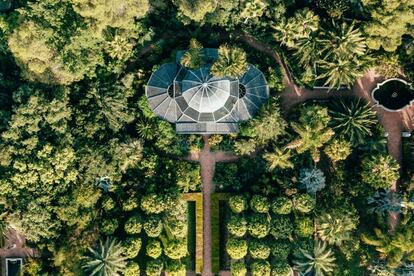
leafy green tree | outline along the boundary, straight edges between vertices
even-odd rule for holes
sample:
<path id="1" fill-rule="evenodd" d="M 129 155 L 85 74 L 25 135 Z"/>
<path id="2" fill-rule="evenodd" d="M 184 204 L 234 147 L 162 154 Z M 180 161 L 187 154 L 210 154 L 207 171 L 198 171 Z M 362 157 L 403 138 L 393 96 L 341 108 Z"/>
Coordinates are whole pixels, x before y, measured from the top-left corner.
<path id="1" fill-rule="evenodd" d="M 186 274 L 186 268 L 185 264 L 181 263 L 180 261 L 174 260 L 169 260 L 166 265 L 166 269 L 164 270 L 169 274 L 167 275 L 176 276 L 185 276 Z"/>
<path id="2" fill-rule="evenodd" d="M 152 193 L 150 194 L 144 195 L 141 200 L 141 208 L 145 213 L 150 214 L 158 214 L 162 213 L 165 209 L 165 205 L 163 197 L 159 194 Z"/>
<path id="3" fill-rule="evenodd" d="M 251 266 L 251 270 L 252 276 L 270 276 L 271 270 L 271 268 L 269 262 L 264 260 L 257 260 L 253 262 Z"/>
<path id="4" fill-rule="evenodd" d="M 231 266 L 230 271 L 231 269 L 231 274 L 235 276 L 245 276 L 247 272 L 247 269 L 245 264 L 244 261 L 234 261 L 236 262 L 231 262 Z"/>
<path id="5" fill-rule="evenodd" d="M 118 220 L 114 218 L 107 218 L 109 219 L 105 219 L 102 221 L 101 230 L 100 228 L 101 233 L 102 233 L 109 236 L 114 234 L 119 225 Z"/>
<path id="6" fill-rule="evenodd" d="M 332 18 L 337 18 L 341 17 L 344 12 L 350 9 L 350 1 L 348 0 L 328 1 L 330 0 L 317 0 L 316 3 L 317 7 L 322 9 L 326 11 Z"/>
<path id="7" fill-rule="evenodd" d="M 86 263 L 83 268 L 91 274 L 89 275 L 96 275 L 109 276 L 116 275 L 126 267 L 125 257 L 122 256 L 123 250 L 121 243 L 116 240 L 117 239 L 107 238 L 104 243 L 100 239 L 99 246 L 95 249 L 89 248 L 90 255 L 85 257 Z"/>
<path id="8" fill-rule="evenodd" d="M 308 194 L 300 194 L 295 197 L 293 202 L 294 204 L 294 210 L 296 210 L 301 213 L 308 213 L 314 210 L 316 203 L 316 199 L 310 195 Z"/>
<path id="9" fill-rule="evenodd" d="M 395 0 L 387 1 L 363 0 L 362 3 L 365 9 L 370 15 L 370 19 L 364 25 L 364 31 L 367 36 L 367 44 L 369 48 L 376 50 L 380 49 L 381 47 L 386 51 L 391 52 L 395 51 L 402 42 L 402 36 L 411 32 L 410 25 L 413 21 L 414 15 L 412 11 L 414 7 L 414 0 L 407 0 L 399 1 Z"/>
<path id="10" fill-rule="evenodd" d="M 267 1 L 261 0 L 251 0 L 253 1 L 246 0 L 242 0 L 240 4 L 241 8 L 240 17 L 245 19 L 245 22 L 252 19 L 257 18 L 262 16 L 266 9 L 269 4 Z"/>
<path id="11" fill-rule="evenodd" d="M 136 215 L 129 217 L 125 223 L 124 228 L 125 232 L 128 234 L 137 234 L 141 233 L 142 227 L 142 220 L 141 216 L 137 215 Z"/>
<path id="12" fill-rule="evenodd" d="M 185 238 L 181 239 L 168 239 L 162 238 L 162 240 L 164 248 L 164 252 L 166 256 L 172 259 L 176 260 L 180 259 L 184 257 L 188 254 L 187 247 L 187 241 Z"/>
<path id="13" fill-rule="evenodd" d="M 283 261 L 279 260 L 277 261 L 272 263 L 272 275 L 283 276 L 289 276 L 292 274 L 292 270 L 288 262 L 285 260 Z"/>
<path id="14" fill-rule="evenodd" d="M 339 246 L 345 241 L 351 239 L 352 232 L 358 227 L 359 218 L 356 209 L 352 206 L 347 205 L 342 208 L 334 209 L 329 212 L 324 212 L 316 218 L 316 232 L 318 236 L 321 240 L 326 242 L 330 244 Z"/>
<path id="15" fill-rule="evenodd" d="M 187 236 L 187 230 L 188 230 L 187 226 L 187 222 L 185 219 L 177 218 L 172 218 L 170 217 L 164 220 L 164 226 L 168 234 L 169 232 L 173 237 L 178 238 L 183 238 Z"/>
<path id="16" fill-rule="evenodd" d="M 278 216 L 273 218 L 272 217 L 270 234 L 276 239 L 285 239 L 290 238 L 291 235 L 293 231 L 293 227 L 292 223 L 289 218 L 290 217 L 284 216 Z"/>
<path id="17" fill-rule="evenodd" d="M 146 267 L 145 272 L 147 276 L 160 276 L 164 268 L 163 262 L 160 260 L 150 260 L 146 262 Z"/>
<path id="18" fill-rule="evenodd" d="M 189 48 L 184 54 L 181 58 L 180 62 L 182 66 L 192 69 L 197 69 L 204 65 L 205 63 L 205 58 L 203 50 L 203 46 L 196 39 L 192 38 L 189 44 Z"/>
<path id="19" fill-rule="evenodd" d="M 352 153 L 352 144 L 348 141 L 344 139 L 340 139 L 338 140 L 334 140 L 324 148 L 324 151 L 329 158 L 330 158 L 333 163 L 344 160 Z"/>
<path id="20" fill-rule="evenodd" d="M 294 222 L 295 222 L 294 232 L 297 236 L 302 237 L 310 237 L 313 235 L 314 231 L 314 223 L 312 219 L 308 217 L 305 217 L 300 216 L 296 217 Z"/>
<path id="21" fill-rule="evenodd" d="M 246 218 L 242 215 L 232 215 L 228 223 L 227 224 L 227 228 L 230 234 L 235 236 L 238 237 L 242 237 L 246 234 L 247 230 L 247 222 Z"/>
<path id="22" fill-rule="evenodd" d="M 291 157 L 291 151 L 285 149 L 275 148 L 274 151 L 263 154 L 263 158 L 268 162 L 268 167 L 271 172 L 277 168 L 282 169 L 294 168 L 294 165 L 290 159 Z"/>
<path id="23" fill-rule="evenodd" d="M 229 255 L 232 259 L 236 259 L 236 260 L 244 258 L 247 254 L 248 248 L 247 242 L 245 240 L 236 238 L 230 238 L 227 243 L 226 246 L 226 250 Z"/>
<path id="24" fill-rule="evenodd" d="M 199 23 L 203 23 L 205 16 L 209 13 L 214 12 L 217 6 L 218 1 L 214 0 L 200 1 L 202 0 L 172 0 L 173 4 L 178 7 L 178 17 L 184 21 L 184 23 L 190 23 L 191 20 Z"/>
<path id="25" fill-rule="evenodd" d="M 234 195 L 230 197 L 228 203 L 229 201 L 229 206 L 233 213 L 240 213 L 246 210 L 248 206 L 247 201 L 247 200 L 244 196 L 240 195 Z"/>
<path id="26" fill-rule="evenodd" d="M 124 275 L 127 276 L 133 276 L 140 275 L 140 268 L 138 263 L 134 262 L 129 262 L 126 267 L 124 271 Z"/>
<path id="27" fill-rule="evenodd" d="M 265 214 L 261 214 L 257 213 L 256 214 L 252 214 L 248 219 L 248 231 L 251 236 L 258 238 L 262 238 L 266 237 L 269 233 L 270 229 L 270 223 L 268 218 Z"/>
<path id="28" fill-rule="evenodd" d="M 318 242 L 313 251 L 303 250 L 305 249 L 300 249 L 300 254 L 298 254 L 293 262 L 296 268 L 303 273 L 307 274 L 313 272 L 317 275 L 328 275 L 333 272 L 336 265 L 335 262 L 336 259 L 332 250 L 328 248 L 326 243 Z"/>
<path id="29" fill-rule="evenodd" d="M 147 217 L 143 225 L 144 230 L 146 234 L 150 237 L 154 238 L 159 237 L 163 229 L 163 224 L 161 218 L 153 215 L 154 216 L 151 216 Z"/>
<path id="30" fill-rule="evenodd" d="M 239 78 L 244 75 L 248 68 L 247 56 L 244 50 L 240 48 L 236 47 L 232 47 L 228 45 L 221 45 L 218 50 L 219 56 L 217 60 L 213 64 L 210 70 L 213 75 L 220 78 L 226 77 L 235 78 Z"/>
<path id="31" fill-rule="evenodd" d="M 161 246 L 161 242 L 158 240 L 154 239 L 150 239 L 147 243 L 146 248 L 146 255 L 154 259 L 158 259 L 161 255 L 163 251 Z"/>
<path id="32" fill-rule="evenodd" d="M 271 250 L 270 248 L 264 239 L 254 239 L 249 241 L 249 253 L 252 258 L 256 259 L 260 259 L 264 260 L 268 258 L 270 254 Z"/>
<path id="33" fill-rule="evenodd" d="M 310 168 L 303 168 L 305 169 L 301 169 L 299 179 L 302 188 L 303 188 L 310 194 L 315 196 L 317 192 L 322 190 L 325 186 L 325 177 L 322 171 L 316 168 L 308 169 Z"/>
<path id="34" fill-rule="evenodd" d="M 360 99 L 347 102 L 342 100 L 335 103 L 330 112 L 331 118 L 332 116 L 331 124 L 336 133 L 354 145 L 354 146 L 365 143 L 366 137 L 372 135 L 372 130 L 376 122 L 376 118 L 375 113 L 367 103 Z"/>
<path id="35" fill-rule="evenodd" d="M 124 243 L 124 246 L 125 250 L 124 254 L 128 259 L 132 259 L 136 257 L 139 253 L 141 248 L 142 243 L 141 238 L 135 237 L 128 237 Z"/>
<path id="36" fill-rule="evenodd" d="M 384 188 L 385 189 L 389 188 L 394 182 L 398 180 L 399 176 L 399 166 L 397 162 L 393 158 L 388 155 L 382 154 L 365 157 L 362 161 L 362 169 L 361 173 L 362 181 L 372 187 L 376 189 Z"/>
<path id="37" fill-rule="evenodd" d="M 274 257 L 279 260 L 286 260 L 288 257 L 290 253 L 291 249 L 291 245 L 289 240 L 278 240 L 271 243 L 271 252 Z"/>
<path id="38" fill-rule="evenodd" d="M 292 200 L 286 197 L 281 196 L 276 198 L 272 201 L 271 206 L 273 213 L 281 215 L 286 215 L 291 213 L 293 205 Z"/>
<path id="39" fill-rule="evenodd" d="M 250 206 L 253 211 L 257 213 L 266 213 L 269 211 L 270 205 L 266 196 L 258 195 L 253 195 L 253 196 L 250 201 Z"/>

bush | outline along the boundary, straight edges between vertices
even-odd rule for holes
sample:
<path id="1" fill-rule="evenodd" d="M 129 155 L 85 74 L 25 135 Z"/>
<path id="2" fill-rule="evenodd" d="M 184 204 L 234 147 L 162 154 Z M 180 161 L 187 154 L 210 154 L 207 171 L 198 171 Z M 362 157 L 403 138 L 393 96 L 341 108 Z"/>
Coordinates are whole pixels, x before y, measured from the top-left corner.
<path id="1" fill-rule="evenodd" d="M 393 158 L 388 155 L 376 155 L 372 156 L 368 156 L 362 160 L 362 171 L 361 176 L 363 181 L 367 184 L 376 189 L 381 189 L 379 188 L 388 189 L 399 177 L 399 166 L 397 162 Z"/>
<path id="2" fill-rule="evenodd" d="M 287 260 L 283 261 L 280 261 L 279 259 L 279 261 L 272 263 L 272 276 L 290 276 L 292 272 L 292 270 Z"/>
<path id="3" fill-rule="evenodd" d="M 270 234 L 276 239 L 288 239 L 293 231 L 293 226 L 289 218 L 284 216 L 277 216 L 272 219 L 271 226 Z"/>
<path id="4" fill-rule="evenodd" d="M 292 205 L 292 201 L 289 198 L 285 197 L 277 197 L 272 203 L 271 205 L 273 213 L 281 215 L 286 215 L 291 213 L 293 204 Z"/>
<path id="5" fill-rule="evenodd" d="M 131 211 L 138 208 L 139 204 L 138 202 L 139 202 L 136 197 L 130 197 L 128 198 L 122 202 L 122 210 L 126 212 Z"/>
<path id="6" fill-rule="evenodd" d="M 266 215 L 264 214 L 252 214 L 249 219 L 248 224 L 248 226 L 249 234 L 254 237 L 259 238 L 263 238 L 267 236 L 270 230 L 270 224 L 268 219 Z"/>
<path id="7" fill-rule="evenodd" d="M 255 260 L 252 264 L 251 269 L 252 276 L 270 276 L 271 270 L 271 269 L 270 265 L 268 261 L 260 260 L 256 261 Z"/>
<path id="8" fill-rule="evenodd" d="M 140 268 L 138 264 L 139 263 L 133 262 L 129 262 L 124 272 L 124 276 L 135 276 L 140 275 Z"/>
<path id="9" fill-rule="evenodd" d="M 134 215 L 127 220 L 124 226 L 124 229 L 127 234 L 132 234 L 130 235 L 136 234 L 140 234 L 142 230 L 142 220 L 141 216 L 137 215 Z"/>
<path id="10" fill-rule="evenodd" d="M 294 209 L 302 213 L 308 213 L 314 210 L 316 203 L 316 199 L 310 195 L 308 194 L 300 194 L 296 196 L 294 200 Z"/>
<path id="11" fill-rule="evenodd" d="M 228 202 L 229 204 L 230 209 L 235 213 L 240 213 L 246 210 L 247 208 L 247 201 L 245 197 L 241 195 L 235 195 L 230 197 Z"/>
<path id="12" fill-rule="evenodd" d="M 271 252 L 274 257 L 279 260 L 286 260 L 288 257 L 290 253 L 291 247 L 290 241 L 288 240 L 277 240 L 279 241 L 274 241 L 271 245 Z"/>
<path id="13" fill-rule="evenodd" d="M 231 262 L 231 275 L 234 276 L 245 276 L 247 272 L 246 266 L 244 262 L 242 261 Z"/>
<path id="14" fill-rule="evenodd" d="M 152 193 L 154 194 L 149 194 L 142 197 L 141 202 L 141 208 L 145 213 L 150 214 L 159 214 L 165 210 L 165 205 L 162 197 L 159 195 Z"/>
<path id="15" fill-rule="evenodd" d="M 147 256 L 152 257 L 150 258 L 156 259 L 160 257 L 162 253 L 162 249 L 161 244 L 159 240 L 151 239 L 149 239 L 147 244 L 146 247 L 146 252 Z"/>
<path id="16" fill-rule="evenodd" d="M 316 168 L 304 168 L 300 170 L 299 182 L 301 183 L 301 187 L 307 191 L 307 193 L 311 194 L 312 195 L 316 195 L 317 192 L 322 190 L 325 186 L 325 177 L 322 171 Z"/>
<path id="17" fill-rule="evenodd" d="M 248 246 L 246 240 L 244 240 L 236 238 L 230 238 L 227 243 L 226 246 L 226 248 L 227 252 L 232 259 L 241 259 L 245 257 L 247 253 L 248 249 Z"/>
<path id="18" fill-rule="evenodd" d="M 174 219 L 169 219 L 164 226 L 166 228 L 168 228 L 169 232 L 176 238 L 185 238 L 187 235 L 187 225 L 186 221 L 182 220 Z"/>
<path id="19" fill-rule="evenodd" d="M 263 239 L 252 239 L 249 243 L 249 252 L 252 258 L 257 259 L 262 259 L 264 260 L 268 258 L 270 254 L 270 248 L 267 244 Z"/>
<path id="20" fill-rule="evenodd" d="M 166 256 L 172 259 L 176 260 L 186 256 L 188 252 L 187 250 L 187 246 L 186 239 L 173 239 L 175 240 L 170 240 L 166 242 L 164 242 L 164 252 Z"/>
<path id="21" fill-rule="evenodd" d="M 165 271 L 168 273 L 168 276 L 185 276 L 186 274 L 186 266 L 179 261 L 175 260 L 168 260 Z"/>
<path id="22" fill-rule="evenodd" d="M 259 213 L 267 213 L 269 210 L 269 203 L 267 197 L 259 195 L 254 195 L 251 200 L 250 202 L 250 206 L 253 211 Z"/>
<path id="23" fill-rule="evenodd" d="M 102 222 L 100 230 L 101 232 L 102 233 L 106 235 L 111 235 L 115 232 L 118 227 L 118 223 L 117 219 L 106 219 Z"/>
<path id="24" fill-rule="evenodd" d="M 129 237 L 131 238 L 127 238 L 124 244 L 125 253 L 124 251 L 125 257 L 127 257 L 128 259 L 132 259 L 134 258 L 138 255 L 141 248 L 142 243 L 140 238 L 136 237 Z"/>
<path id="25" fill-rule="evenodd" d="M 309 237 L 313 235 L 314 229 L 314 223 L 312 219 L 308 217 L 296 217 L 295 220 L 295 231 L 294 229 L 295 234 L 299 236 L 300 237 Z"/>
<path id="26" fill-rule="evenodd" d="M 147 218 L 147 219 L 144 223 L 143 227 L 147 235 L 154 238 L 160 236 L 161 233 L 163 229 L 162 219 L 157 216 L 151 216 Z"/>
<path id="27" fill-rule="evenodd" d="M 147 276 L 160 276 L 164 267 L 162 261 L 160 260 L 148 260 L 146 264 L 146 269 L 145 271 Z"/>
<path id="28" fill-rule="evenodd" d="M 115 208 L 115 204 L 114 200 L 110 197 L 105 197 L 102 202 L 102 208 L 106 211 L 108 212 L 109 211 L 113 210 Z"/>
<path id="29" fill-rule="evenodd" d="M 345 160 L 351 153 L 352 152 L 351 143 L 343 139 L 338 139 L 340 140 L 335 140 L 325 147 L 324 151 L 329 158 L 334 162 Z"/>
<path id="30" fill-rule="evenodd" d="M 238 237 L 242 237 L 246 234 L 247 230 L 247 221 L 243 215 L 232 215 L 228 223 L 227 224 L 227 228 L 230 234 L 235 236 Z"/>

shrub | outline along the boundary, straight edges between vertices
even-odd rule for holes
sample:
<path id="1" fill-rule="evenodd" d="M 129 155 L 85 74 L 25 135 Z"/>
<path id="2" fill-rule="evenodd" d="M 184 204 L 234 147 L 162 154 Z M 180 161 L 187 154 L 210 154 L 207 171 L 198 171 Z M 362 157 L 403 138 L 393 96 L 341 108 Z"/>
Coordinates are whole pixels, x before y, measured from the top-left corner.
<path id="1" fill-rule="evenodd" d="M 186 274 L 186 266 L 179 261 L 175 260 L 168 260 L 165 271 L 167 272 L 169 276 L 185 276 Z"/>
<path id="2" fill-rule="evenodd" d="M 246 256 L 248 250 L 248 246 L 246 241 L 241 239 L 235 238 L 230 238 L 227 243 L 226 246 L 226 248 L 227 252 L 232 259 L 241 259 Z"/>
<path id="3" fill-rule="evenodd" d="M 125 250 L 124 254 L 128 259 L 132 259 L 136 257 L 138 255 L 141 248 L 142 243 L 140 238 L 136 237 L 129 237 L 131 238 L 127 238 L 124 244 L 124 248 Z"/>
<path id="4" fill-rule="evenodd" d="M 272 236 L 276 239 L 285 239 L 289 238 L 293 230 L 293 226 L 289 218 L 284 216 L 277 216 L 272 219 L 270 232 Z"/>
<path id="5" fill-rule="evenodd" d="M 381 189 L 379 188 L 388 189 L 399 177 L 399 166 L 397 162 L 393 158 L 388 155 L 376 155 L 372 156 L 368 156 L 362 160 L 362 169 L 361 176 L 363 181 L 367 184 L 376 189 Z"/>
<path id="6" fill-rule="evenodd" d="M 294 209 L 302 213 L 308 213 L 314 210 L 316 203 L 316 199 L 310 195 L 308 194 L 300 194 L 296 196 L 294 200 Z"/>
<path id="7" fill-rule="evenodd" d="M 147 244 L 146 247 L 146 252 L 147 256 L 152 257 L 150 258 L 156 259 L 160 257 L 162 253 L 162 249 L 161 244 L 159 240 L 151 239 L 149 239 Z"/>
<path id="8" fill-rule="evenodd" d="M 141 216 L 137 215 L 134 215 L 127 220 L 124 226 L 124 229 L 127 234 L 137 234 L 141 233 L 142 229 L 142 220 Z"/>
<path id="9" fill-rule="evenodd" d="M 254 261 L 251 266 L 251 270 L 252 276 L 270 276 L 271 270 L 271 269 L 270 265 L 268 261 L 260 260 L 256 260 L 258 261 Z"/>
<path id="10" fill-rule="evenodd" d="M 143 225 L 143 227 L 146 233 L 149 237 L 154 237 L 152 238 L 158 237 L 161 233 L 163 229 L 162 219 L 157 216 L 149 216 L 146 220 Z"/>
<path id="11" fill-rule="evenodd" d="M 133 262 L 129 262 L 124 272 L 124 276 L 135 276 L 140 275 L 140 268 L 138 264 L 139 263 Z"/>
<path id="12" fill-rule="evenodd" d="M 249 219 L 248 224 L 248 226 L 249 234 L 257 238 L 263 238 L 263 237 L 267 236 L 270 230 L 270 224 L 268 219 L 266 215 L 264 214 L 252 214 Z"/>
<path id="13" fill-rule="evenodd" d="M 272 276 L 290 276 L 292 272 L 292 270 L 287 260 L 282 261 L 278 260 L 280 261 L 273 262 L 272 265 Z"/>
<path id="14" fill-rule="evenodd" d="M 338 139 L 340 140 L 335 140 L 331 143 L 325 147 L 324 151 L 329 158 L 334 162 L 345 160 L 351 153 L 352 152 L 351 143 L 343 139 Z"/>
<path id="15" fill-rule="evenodd" d="M 159 195 L 153 193 L 153 194 L 144 195 L 141 200 L 141 208 L 145 213 L 150 214 L 159 214 L 165 210 L 165 205 L 162 197 Z"/>
<path id="16" fill-rule="evenodd" d="M 185 220 L 171 219 L 170 219 L 165 223 L 164 227 L 169 230 L 170 233 L 176 238 L 183 238 L 187 236 L 187 224 Z"/>
<path id="17" fill-rule="evenodd" d="M 146 269 L 145 271 L 147 276 L 160 276 L 164 267 L 163 264 L 164 263 L 160 260 L 148 260 L 146 264 Z"/>
<path id="18" fill-rule="evenodd" d="M 102 222 L 100 230 L 101 232 L 102 233 L 106 235 L 111 235 L 115 232 L 118 227 L 118 223 L 117 219 L 106 219 Z"/>
<path id="19" fill-rule="evenodd" d="M 325 177 L 322 171 L 316 168 L 305 168 L 300 170 L 299 182 L 301 183 L 301 187 L 306 190 L 308 194 L 314 195 L 319 191 L 321 191 L 325 186 Z"/>
<path id="20" fill-rule="evenodd" d="M 271 205 L 273 213 L 281 215 L 286 215 L 291 213 L 293 204 L 292 205 L 292 201 L 289 198 L 285 197 L 277 197 L 274 201 L 273 199 L 272 205 Z"/>
<path id="21" fill-rule="evenodd" d="M 245 197 L 241 195 L 234 195 L 229 198 L 229 206 L 233 213 L 240 213 L 246 210 L 247 208 L 247 201 Z"/>
<path id="22" fill-rule="evenodd" d="M 188 254 L 187 247 L 186 239 L 173 239 L 175 240 L 171 240 L 163 242 L 164 244 L 164 252 L 166 256 L 170 258 L 175 260 L 180 259 Z"/>
<path id="23" fill-rule="evenodd" d="M 244 216 L 240 215 L 232 215 L 227 225 L 227 228 L 230 234 L 235 236 L 238 237 L 242 237 L 246 234 L 247 230 L 247 221 Z"/>
<path id="24" fill-rule="evenodd" d="M 289 240 L 276 240 L 278 241 L 274 241 L 271 245 L 271 252 L 274 257 L 279 260 L 283 260 L 287 259 L 290 253 L 291 245 Z"/>
<path id="25" fill-rule="evenodd" d="M 244 262 L 242 261 L 231 262 L 231 275 L 234 276 L 245 276 L 247 272 L 246 266 Z"/>
<path id="26" fill-rule="evenodd" d="M 262 259 L 264 260 L 268 258 L 270 254 L 270 248 L 267 244 L 263 239 L 252 239 L 249 244 L 249 252 L 252 258 L 257 259 Z"/>
<path id="27" fill-rule="evenodd" d="M 139 204 L 137 198 L 133 197 L 129 197 L 131 198 L 128 198 L 124 201 L 122 203 L 122 210 L 126 212 L 131 211 L 138 208 Z"/>
<path id="28" fill-rule="evenodd" d="M 309 237 L 313 235 L 314 229 L 314 224 L 312 219 L 308 217 L 296 217 L 295 220 L 295 228 L 294 230 L 295 234 L 299 236 L 300 237 Z"/>
<path id="29" fill-rule="evenodd" d="M 102 202 L 102 208 L 106 211 L 110 211 L 115 208 L 115 204 L 114 200 L 110 197 L 105 197 L 103 201 Z"/>
<path id="30" fill-rule="evenodd" d="M 261 213 L 267 213 L 269 210 L 269 203 L 267 197 L 259 195 L 254 195 L 251 200 L 250 203 L 251 208 L 254 212 Z"/>

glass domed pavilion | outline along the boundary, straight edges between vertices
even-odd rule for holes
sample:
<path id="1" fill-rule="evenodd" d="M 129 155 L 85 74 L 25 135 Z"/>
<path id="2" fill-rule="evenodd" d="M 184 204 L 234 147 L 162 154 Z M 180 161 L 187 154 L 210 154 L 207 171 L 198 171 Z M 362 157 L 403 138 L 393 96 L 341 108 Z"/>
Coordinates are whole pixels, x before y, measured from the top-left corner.
<path id="1" fill-rule="evenodd" d="M 253 66 L 249 64 L 248 69 L 242 77 L 236 79 L 228 78 L 217 78 L 210 73 L 211 64 L 218 58 L 218 49 L 204 49 L 204 54 L 207 64 L 197 69 L 189 69 L 181 66 L 179 62 L 185 51 L 177 52 L 176 62 L 162 65 L 158 70 L 153 73 L 146 87 L 146 95 L 153 111 L 162 118 L 176 125 L 176 132 L 180 134 L 225 134 L 239 132 L 239 122 L 248 120 L 254 116 L 269 96 L 269 88 L 262 72 Z"/>

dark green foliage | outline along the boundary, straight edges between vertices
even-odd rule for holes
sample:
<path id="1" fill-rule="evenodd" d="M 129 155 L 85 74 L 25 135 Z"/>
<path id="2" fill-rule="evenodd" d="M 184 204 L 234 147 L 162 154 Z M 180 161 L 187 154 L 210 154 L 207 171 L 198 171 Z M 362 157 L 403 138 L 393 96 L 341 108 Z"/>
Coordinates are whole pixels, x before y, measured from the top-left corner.
<path id="1" fill-rule="evenodd" d="M 261 213 L 267 213 L 269 210 L 269 203 L 267 197 L 259 195 L 255 195 L 251 198 L 250 202 L 250 206 L 254 212 Z"/>
<path id="2" fill-rule="evenodd" d="M 253 214 L 249 217 L 248 222 L 248 231 L 251 236 L 258 238 L 262 238 L 268 235 L 270 230 L 270 223 L 268 217 L 264 214 Z"/>
<path id="3" fill-rule="evenodd" d="M 271 223 L 271 227 L 270 234 L 276 239 L 285 239 L 289 238 L 293 230 L 293 226 L 291 221 L 290 221 L 289 217 L 281 216 L 276 216 L 278 217 L 273 217 Z"/>
<path id="4" fill-rule="evenodd" d="M 275 258 L 279 260 L 283 260 L 287 259 L 290 253 L 291 247 L 290 241 L 288 240 L 278 240 L 271 243 L 271 253 Z"/>
<path id="5" fill-rule="evenodd" d="M 230 234 L 235 236 L 238 237 L 242 237 L 246 234 L 247 230 L 247 222 L 246 218 L 242 215 L 232 215 L 229 222 L 227 224 L 227 228 Z"/>
<path id="6" fill-rule="evenodd" d="M 270 254 L 271 250 L 269 246 L 265 240 L 263 239 L 251 239 L 249 243 L 249 253 L 252 258 L 257 259 L 262 259 L 264 260 L 268 258 Z"/>
<path id="7" fill-rule="evenodd" d="M 271 206 L 273 213 L 281 215 L 286 215 L 291 213 L 293 204 L 292 205 L 292 201 L 289 198 L 285 197 L 276 197 L 278 198 L 274 199 L 271 205 Z"/>
<path id="8" fill-rule="evenodd" d="M 251 272 L 253 276 L 270 276 L 271 269 L 270 265 L 268 261 L 261 260 L 259 261 L 254 261 L 251 266 Z"/>
<path id="9" fill-rule="evenodd" d="M 308 217 L 296 217 L 295 220 L 295 225 L 294 232 L 297 236 L 302 237 L 310 237 L 313 235 L 314 231 L 314 223 L 312 219 Z"/>
<path id="10" fill-rule="evenodd" d="M 316 202 L 315 198 L 308 194 L 298 194 L 294 199 L 294 209 L 299 212 L 304 213 L 308 213 L 312 211 L 315 208 Z"/>

